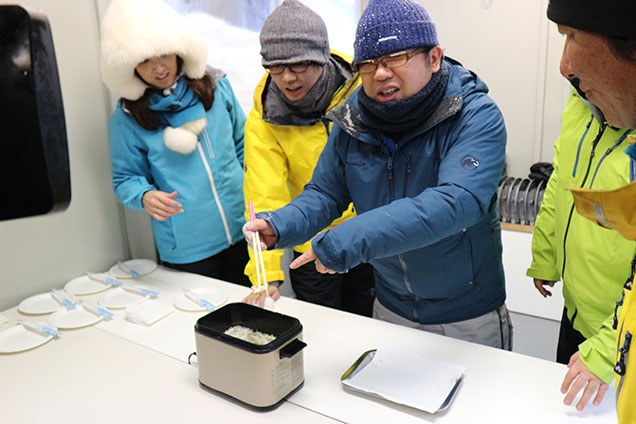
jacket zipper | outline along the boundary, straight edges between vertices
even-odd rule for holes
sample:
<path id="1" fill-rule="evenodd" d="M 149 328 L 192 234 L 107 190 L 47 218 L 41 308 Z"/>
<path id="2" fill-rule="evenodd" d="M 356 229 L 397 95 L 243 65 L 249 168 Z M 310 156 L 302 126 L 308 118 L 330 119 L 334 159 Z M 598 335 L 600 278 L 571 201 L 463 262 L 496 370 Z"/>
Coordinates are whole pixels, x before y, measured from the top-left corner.
<path id="1" fill-rule="evenodd" d="M 599 161 L 596 168 L 590 184 L 588 188 L 592 188 L 595 178 L 601 165 L 605 158 L 613 152 L 625 139 L 633 130 L 629 129 L 624 132 L 617 140 L 614 145 L 606 150 L 606 151 Z"/>
<path id="2" fill-rule="evenodd" d="M 402 195 L 404 197 L 406 197 L 407 189 L 407 185 L 409 177 L 409 176 L 412 172 L 411 163 L 411 155 L 407 155 L 405 158 L 406 164 L 406 173 L 404 183 L 404 187 Z"/>
<path id="3" fill-rule="evenodd" d="M 197 148 L 202 159 L 204 166 L 206 170 L 215 201 L 220 214 L 225 231 L 228 242 L 231 247 L 232 244 L 232 239 L 231 234 L 223 208 L 217 191 L 212 173 L 209 164 L 202 146 L 200 142 L 197 144 Z M 207 131 L 204 129 L 204 137 L 209 144 L 209 139 L 207 135 Z M 213 159 L 214 156 L 210 146 L 210 153 Z"/>
<path id="4" fill-rule="evenodd" d="M 618 373 L 617 367 L 619 366 L 620 354 L 620 341 L 623 335 L 623 322 L 619 331 L 618 330 L 617 345 L 615 360 L 616 358 L 616 364 L 613 370 L 622 377 L 615 390 L 615 397 L 616 405 L 617 407 L 620 398 L 620 394 L 622 390 L 622 386 L 624 381 L 624 375 Z"/>
<path id="5" fill-rule="evenodd" d="M 574 166 L 573 168 L 572 177 L 575 178 L 576 176 L 576 171 L 578 168 L 578 164 L 580 156 L 580 152 L 588 132 L 594 119 L 593 115 L 592 117 L 586 126 L 586 128 L 578 146 L 577 153 Z"/>
<path id="6" fill-rule="evenodd" d="M 625 321 L 622 321 L 620 330 L 617 331 L 617 336 L 616 363 L 614 369 L 614 371 L 622 377 L 616 388 L 615 398 L 617 407 L 619 401 L 623 386 L 626 371 L 626 367 L 628 360 L 629 351 L 633 336 L 627 329 L 624 338 L 623 337 L 623 333 Z M 622 303 L 627 291 L 632 291 L 636 264 L 636 255 L 631 263 L 631 272 L 629 277 L 623 287 L 622 298 L 620 302 Z M 617 329 L 618 320 L 617 319 L 617 310 L 620 305 L 618 301 L 615 310 L 613 328 Z M 621 348 L 620 344 L 621 338 L 623 338 L 623 347 Z"/>
<path id="7" fill-rule="evenodd" d="M 206 146 L 209 152 L 211 158 L 214 159 L 215 157 L 209 137 L 206 129 L 204 129 L 203 134 L 204 139 L 206 143 Z"/>
<path id="8" fill-rule="evenodd" d="M 388 159 L 387 164 L 388 178 L 389 182 L 390 196 L 390 201 L 394 201 L 394 192 L 393 171 L 393 155 L 391 154 Z"/>
<path id="9" fill-rule="evenodd" d="M 588 165 L 583 181 L 580 186 L 581 188 L 584 187 L 591 168 L 593 159 L 595 155 L 595 149 L 603 134 L 606 126 L 602 124 L 595 138 L 592 143 L 592 147 L 589 158 Z M 567 223 L 566 228 L 564 235 L 563 246 L 563 260 L 561 278 L 564 281 L 565 273 L 566 261 L 567 257 L 566 248 L 567 238 L 568 234 L 572 216 L 575 208 L 574 204 L 572 204 Z M 584 133 L 580 143 L 580 147 L 582 145 L 584 140 L 586 137 L 589 128 L 589 124 Z M 576 172 L 576 166 L 578 162 L 578 152 L 577 155 L 577 159 L 575 165 L 575 169 L 572 171 L 574 176 Z"/>
<path id="10" fill-rule="evenodd" d="M 387 163 L 388 178 L 389 182 L 390 196 L 389 200 L 392 201 L 394 200 L 394 193 L 395 191 L 393 174 L 394 166 L 394 158 L 395 154 L 399 149 L 398 143 L 396 143 L 394 152 L 389 155 Z M 409 271 L 403 256 L 402 254 L 398 254 L 398 259 L 400 263 L 403 273 L 403 278 L 406 289 L 409 294 L 413 295 L 413 292 L 409 276 Z M 414 307 L 414 318 L 417 322 L 417 311 Z M 410 163 L 409 165 L 409 171 L 410 169 Z"/>
<path id="11" fill-rule="evenodd" d="M 628 362 L 629 354 L 630 347 L 632 339 L 632 334 L 627 330 L 623 339 L 623 344 L 622 348 L 619 341 L 617 352 L 618 359 L 614 368 L 615 373 L 621 376 L 620 382 L 617 384 L 615 396 L 616 398 L 616 405 L 618 406 L 623 386 L 625 379 L 626 370 L 626 366 Z M 623 329 L 621 328 L 621 334 Z"/>

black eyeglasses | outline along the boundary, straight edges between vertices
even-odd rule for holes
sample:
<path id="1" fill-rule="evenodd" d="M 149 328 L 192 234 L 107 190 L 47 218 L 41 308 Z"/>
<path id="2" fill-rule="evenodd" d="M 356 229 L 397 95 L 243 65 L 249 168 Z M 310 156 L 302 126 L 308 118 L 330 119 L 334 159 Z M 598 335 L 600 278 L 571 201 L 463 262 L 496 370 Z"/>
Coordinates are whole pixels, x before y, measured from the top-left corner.
<path id="1" fill-rule="evenodd" d="M 387 68 L 392 69 L 403 66 L 413 57 L 429 50 L 425 48 L 418 48 L 410 52 L 404 51 L 379 57 L 379 58 L 363 61 L 353 64 L 353 69 L 361 74 L 366 74 L 375 72 L 379 64 Z"/>
<path id="2" fill-rule="evenodd" d="M 293 64 L 279 65 L 265 66 L 265 70 L 266 69 L 273 75 L 277 75 L 283 73 L 286 68 L 290 70 L 291 72 L 296 73 L 302 73 L 306 71 L 310 66 L 318 66 L 318 64 L 308 61 L 304 61 L 306 62 L 301 62 Z"/>

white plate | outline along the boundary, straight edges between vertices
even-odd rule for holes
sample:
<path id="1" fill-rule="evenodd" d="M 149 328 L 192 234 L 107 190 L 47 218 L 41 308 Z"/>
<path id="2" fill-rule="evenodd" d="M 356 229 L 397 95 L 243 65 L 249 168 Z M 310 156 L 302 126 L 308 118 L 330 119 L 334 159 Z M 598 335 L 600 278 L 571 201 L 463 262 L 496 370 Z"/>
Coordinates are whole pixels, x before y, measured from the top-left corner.
<path id="1" fill-rule="evenodd" d="M 35 295 L 23 300 L 18 306 L 18 311 L 24 314 L 35 315 L 47 314 L 55 311 L 62 307 L 53 297 L 50 292 Z"/>
<path id="2" fill-rule="evenodd" d="M 131 259 L 133 260 L 124 261 L 123 263 L 134 270 L 142 276 L 142 277 L 149 274 L 157 268 L 157 263 L 151 260 L 145 259 Z M 130 274 L 120 268 L 119 264 L 115 264 L 110 268 L 109 272 L 117 278 L 132 278 Z"/>
<path id="3" fill-rule="evenodd" d="M 25 351 L 42 345 L 52 339 L 54 337 L 49 335 L 45 336 L 32 331 L 28 330 L 21 325 L 16 325 L 1 332 L 0 333 L 0 353 L 4 354 L 9 353 L 15 353 Z"/>
<path id="4" fill-rule="evenodd" d="M 51 315 L 48 320 L 50 324 L 60 329 L 74 329 L 89 326 L 103 320 L 103 317 L 90 312 L 80 305 L 77 305 L 76 309 L 70 310 L 63 308 L 61 309 Z"/>
<path id="5" fill-rule="evenodd" d="M 116 287 L 106 292 L 99 297 L 98 302 L 101 305 L 111 309 L 121 309 L 141 302 L 150 297 L 125 290 L 120 287 Z"/>
<path id="6" fill-rule="evenodd" d="M 64 285 L 64 290 L 69 293 L 75 295 L 87 295 L 101 292 L 111 287 L 110 285 L 91 279 L 87 276 L 81 276 L 67 282 L 65 286 Z"/>
<path id="7" fill-rule="evenodd" d="M 202 287 L 191 289 L 194 293 L 203 298 L 211 303 L 217 308 L 223 304 L 227 300 L 227 295 L 219 289 L 212 287 Z M 204 311 L 207 309 L 186 296 L 185 293 L 180 293 L 174 300 L 174 306 L 181 310 L 192 312 Z"/>

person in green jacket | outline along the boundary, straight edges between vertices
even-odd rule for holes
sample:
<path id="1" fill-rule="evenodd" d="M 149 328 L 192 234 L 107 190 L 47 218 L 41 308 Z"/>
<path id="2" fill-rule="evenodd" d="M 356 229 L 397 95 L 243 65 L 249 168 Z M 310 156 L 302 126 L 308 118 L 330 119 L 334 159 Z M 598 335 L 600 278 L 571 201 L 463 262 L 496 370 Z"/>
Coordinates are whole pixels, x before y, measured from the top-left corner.
<path id="1" fill-rule="evenodd" d="M 561 389 L 566 395 L 564 402 L 569 405 L 580 391 L 584 390 L 576 408 L 581 410 L 595 394 L 594 404 L 599 404 L 613 379 L 616 332 L 611 325 L 616 301 L 620 299 L 624 280 L 630 275 L 630 262 L 636 251 L 636 243 L 622 238 L 616 231 L 599 227 L 575 212 L 572 196 L 563 189 L 567 187 L 608 190 L 619 188 L 634 180 L 634 163 L 624 153 L 633 128 L 625 117 L 635 108 L 629 85 L 631 68 L 628 61 L 615 52 L 613 36 L 622 38 L 616 31 L 633 31 L 633 26 L 619 24 L 620 17 L 613 10 L 622 10 L 618 3 L 627 5 L 625 1 L 613 1 L 604 6 L 597 2 L 573 5 L 563 0 L 550 0 L 547 17 L 559 24 L 559 31 L 567 37 L 560 71 L 575 87 L 563 113 L 561 133 L 555 145 L 554 170 L 548 183 L 533 234 L 532 249 L 533 261 L 526 275 L 533 277 L 535 286 L 544 298 L 552 294 L 549 290 L 560 279 L 563 283 L 564 307 L 557 350 L 557 361 L 569 365 Z"/>

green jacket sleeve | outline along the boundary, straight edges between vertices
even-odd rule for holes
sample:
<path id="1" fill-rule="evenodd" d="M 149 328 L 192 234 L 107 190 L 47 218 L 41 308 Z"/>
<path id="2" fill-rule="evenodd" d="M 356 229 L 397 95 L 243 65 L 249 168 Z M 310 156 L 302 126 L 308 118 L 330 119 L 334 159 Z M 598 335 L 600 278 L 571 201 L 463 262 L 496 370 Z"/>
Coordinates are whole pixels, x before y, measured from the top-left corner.
<path id="1" fill-rule="evenodd" d="M 606 383 L 609 384 L 613 381 L 615 376 L 613 368 L 616 351 L 616 331 L 612 328 L 613 314 L 604 321 L 600 330 L 597 334 L 589 338 L 579 346 L 579 354 L 582 361 L 589 370 Z M 620 316 L 620 308 L 618 313 Z"/>

